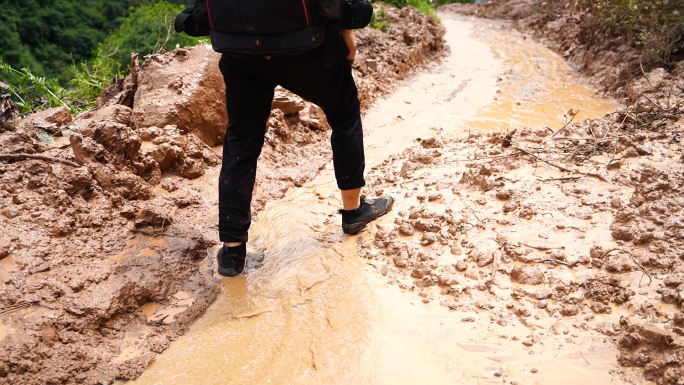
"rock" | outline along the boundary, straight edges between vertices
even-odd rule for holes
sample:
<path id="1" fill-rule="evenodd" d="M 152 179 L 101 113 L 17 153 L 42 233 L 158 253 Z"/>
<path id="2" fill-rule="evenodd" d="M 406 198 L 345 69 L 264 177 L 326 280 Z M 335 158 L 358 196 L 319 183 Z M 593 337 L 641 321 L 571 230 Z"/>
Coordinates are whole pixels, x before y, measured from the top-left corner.
<path id="1" fill-rule="evenodd" d="M 409 263 L 408 255 L 401 253 L 402 254 L 398 254 L 393 257 L 394 264 L 398 267 L 403 268 L 408 267 Z"/>
<path id="2" fill-rule="evenodd" d="M 10 368 L 9 367 L 4 361 L 0 361 L 0 377 L 6 377 L 9 373 Z"/>
<path id="3" fill-rule="evenodd" d="M 169 212 L 168 214 L 163 208 L 150 205 L 146 205 L 136 214 L 135 227 L 149 226 L 158 227 L 162 227 L 169 226 L 172 222 Z"/>
<path id="4" fill-rule="evenodd" d="M 510 202 L 505 203 L 503 207 L 503 211 L 504 213 L 508 213 L 514 211 L 518 208 L 518 206 L 517 202 L 512 201 L 508 201 Z"/>
<path id="5" fill-rule="evenodd" d="M 622 205 L 621 199 L 618 197 L 616 197 L 611 200 L 611 207 L 617 209 L 619 209 Z"/>
<path id="6" fill-rule="evenodd" d="M 467 270 L 468 266 L 466 261 L 462 260 L 460 260 L 456 262 L 455 267 L 457 270 L 462 272 L 463 271 Z"/>
<path id="7" fill-rule="evenodd" d="M 183 164 L 181 168 L 181 175 L 185 178 L 192 179 L 197 178 L 203 175 L 206 171 L 206 166 L 203 160 L 189 157 L 184 159 Z"/>
<path id="8" fill-rule="evenodd" d="M 488 265 L 492 263 L 494 259 L 494 253 L 491 251 L 479 252 L 481 251 L 473 251 L 475 252 L 471 253 L 471 258 L 473 258 L 476 262 L 479 267 L 483 267 Z"/>
<path id="9" fill-rule="evenodd" d="M 609 170 L 615 170 L 621 168 L 624 163 L 624 160 L 618 160 L 608 164 L 606 167 Z"/>
<path id="10" fill-rule="evenodd" d="M 630 147 L 625 150 L 623 155 L 625 158 L 629 158 L 638 157 L 639 155 L 638 151 L 635 148 L 631 147 Z"/>
<path id="11" fill-rule="evenodd" d="M 44 262 L 40 264 L 28 270 L 30 274 L 35 274 L 43 272 L 50 270 L 51 266 L 52 265 L 48 262 Z"/>
<path id="12" fill-rule="evenodd" d="M 57 107 L 30 114 L 18 123 L 18 127 L 22 129 L 35 127 L 55 130 L 72 122 L 72 117 L 70 111 L 67 107 Z"/>
<path id="13" fill-rule="evenodd" d="M 440 285 L 449 286 L 458 284 L 458 280 L 456 274 L 444 273 L 439 276 L 438 281 Z"/>
<path id="14" fill-rule="evenodd" d="M 132 125 L 132 109 L 122 105 L 116 104 L 102 107 L 79 115 L 71 124 L 77 126 L 81 129 L 86 129 L 93 124 L 106 121 L 122 124 L 131 127 Z"/>
<path id="15" fill-rule="evenodd" d="M 677 287 L 683 284 L 684 284 L 684 276 L 671 275 L 666 278 L 663 282 L 667 287 Z"/>
<path id="16" fill-rule="evenodd" d="M 545 276 L 543 272 L 535 266 L 517 266 L 513 268 L 511 275 L 514 281 L 521 284 L 534 285 L 538 285 L 544 283 L 545 279 Z"/>
<path id="17" fill-rule="evenodd" d="M 404 222 L 398 229 L 399 233 L 404 236 L 410 236 L 414 235 L 415 231 L 414 227 L 409 224 L 405 223 Z"/>
<path id="18" fill-rule="evenodd" d="M 444 147 L 444 143 L 441 138 L 437 137 L 432 137 L 425 139 L 421 140 L 421 146 L 428 149 L 435 148 L 440 148 Z"/>
<path id="19" fill-rule="evenodd" d="M 513 194 L 512 190 L 508 189 L 504 189 L 506 190 L 500 190 L 496 192 L 496 195 L 497 199 L 503 200 L 507 200 L 510 199 Z"/>
<path id="20" fill-rule="evenodd" d="M 149 126 L 151 127 L 146 127 L 138 128 L 136 131 L 139 135 L 142 141 L 151 141 L 158 137 L 161 133 L 161 129 L 159 127 L 153 126 Z"/>
<path id="21" fill-rule="evenodd" d="M 162 188 L 169 192 L 172 192 L 178 190 L 179 188 L 178 184 L 174 179 L 170 178 L 163 178 L 161 181 Z"/>
<path id="22" fill-rule="evenodd" d="M 182 134 L 193 133 L 205 143 L 212 146 L 222 143 L 228 121 L 225 100 L 225 88 L 223 79 L 217 64 L 221 55 L 214 52 L 210 45 L 201 45 L 186 49 L 178 49 L 169 53 L 148 56 L 143 68 L 138 75 L 138 88 L 135 94 L 132 119 L 137 129 L 154 126 L 161 127 L 174 124 Z"/>
<path id="23" fill-rule="evenodd" d="M 12 246 L 11 242 L 11 238 L 8 236 L 2 236 L 4 237 L 0 237 L 0 260 L 4 259 L 5 258 L 10 254 L 11 246 Z"/>
<path id="24" fill-rule="evenodd" d="M 330 127 L 327 121 L 325 114 L 321 108 L 313 104 L 309 105 L 308 113 L 305 118 L 309 120 L 309 126 L 314 129 L 321 131 L 327 131 Z"/>
<path id="25" fill-rule="evenodd" d="M 149 148 L 144 154 L 151 156 L 159 165 L 161 171 L 166 171 L 172 168 L 175 164 L 179 163 L 179 161 L 184 155 L 183 149 L 178 146 L 168 143 L 162 143 L 162 144 L 155 146 Z"/>
<path id="26" fill-rule="evenodd" d="M 642 325 L 641 328 L 641 334 L 646 340 L 649 343 L 656 346 L 662 347 L 671 345 L 675 339 L 672 333 L 652 325 Z"/>
<path id="27" fill-rule="evenodd" d="M 438 242 L 439 242 L 439 235 L 433 232 L 427 232 L 425 233 L 424 233 L 422 238 L 421 240 L 421 244 L 425 246 L 428 245 Z"/>
<path id="28" fill-rule="evenodd" d="M 365 63 L 368 69 L 372 71 L 377 71 L 378 69 L 378 64 L 376 60 L 372 59 L 366 59 Z"/>
<path id="29" fill-rule="evenodd" d="M 285 116 L 290 115 L 296 114 L 300 111 L 304 109 L 306 106 L 303 100 L 298 96 L 280 87 L 276 89 L 272 105 L 272 108 L 281 110 Z"/>
<path id="30" fill-rule="evenodd" d="M 654 154 L 653 153 L 652 149 L 650 146 L 646 145 L 638 145 L 634 147 L 639 156 L 650 155 Z"/>

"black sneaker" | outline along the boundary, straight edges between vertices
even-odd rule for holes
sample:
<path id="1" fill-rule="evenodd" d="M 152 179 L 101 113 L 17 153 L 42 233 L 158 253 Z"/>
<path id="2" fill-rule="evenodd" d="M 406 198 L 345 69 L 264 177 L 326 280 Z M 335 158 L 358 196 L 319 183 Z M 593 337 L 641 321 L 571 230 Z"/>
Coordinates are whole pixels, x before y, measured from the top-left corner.
<path id="1" fill-rule="evenodd" d="M 231 247 L 222 246 L 217 253 L 218 269 L 218 273 L 223 276 L 230 277 L 234 277 L 243 272 L 245 266 L 246 254 L 246 246 L 244 242 L 241 246 Z"/>
<path id="2" fill-rule="evenodd" d="M 360 199 L 360 207 L 354 210 L 338 210 L 342 215 L 342 228 L 344 233 L 349 234 L 355 234 L 362 230 L 367 224 L 390 211 L 395 199 L 387 195 L 382 197 L 374 199 L 368 199 L 362 196 Z"/>

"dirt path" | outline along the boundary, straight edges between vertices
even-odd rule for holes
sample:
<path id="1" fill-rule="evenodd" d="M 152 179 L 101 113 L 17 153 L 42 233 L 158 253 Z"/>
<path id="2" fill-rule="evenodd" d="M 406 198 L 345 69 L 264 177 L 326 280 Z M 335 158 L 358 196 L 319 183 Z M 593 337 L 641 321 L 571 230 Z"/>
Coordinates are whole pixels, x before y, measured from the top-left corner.
<path id="1" fill-rule="evenodd" d="M 581 110 L 584 118 L 598 116 L 614 109 L 612 101 L 596 98 L 572 76 L 560 58 L 541 47 L 513 35 L 495 23 L 442 15 L 452 56 L 403 85 L 391 97 L 375 106 L 365 117 L 369 194 L 392 193 L 398 200 L 393 212 L 354 238 L 342 235 L 335 210 L 340 206 L 330 165 L 313 181 L 288 192 L 284 199 L 266 206 L 252 230 L 250 246 L 254 249 L 247 276 L 224 281 L 223 293 L 191 330 L 161 355 L 136 384 L 237 383 L 363 383 L 386 384 L 520 383 L 603 384 L 613 380 L 646 383 L 641 374 L 617 367 L 617 347 L 596 325 L 615 323 L 629 311 L 614 300 L 595 312 L 580 305 L 586 295 L 600 305 L 600 289 L 615 297 L 639 290 L 642 272 L 626 267 L 617 277 L 619 284 L 603 283 L 600 268 L 573 268 L 595 245 L 606 251 L 615 246 L 610 234 L 612 211 L 596 208 L 610 194 L 628 199 L 629 190 L 585 178 L 581 190 L 562 181 L 543 183 L 538 180 L 568 176 L 538 164 L 512 161 L 491 165 L 476 161 L 501 155 L 502 133 L 513 129 L 538 133 L 561 128 L 568 109 Z M 214 195 L 215 172 L 197 182 Z M 636 302 L 653 302 L 655 293 L 648 291 Z M 677 309 L 657 305 L 662 313 Z M 551 258 L 561 262 L 534 263 Z"/>

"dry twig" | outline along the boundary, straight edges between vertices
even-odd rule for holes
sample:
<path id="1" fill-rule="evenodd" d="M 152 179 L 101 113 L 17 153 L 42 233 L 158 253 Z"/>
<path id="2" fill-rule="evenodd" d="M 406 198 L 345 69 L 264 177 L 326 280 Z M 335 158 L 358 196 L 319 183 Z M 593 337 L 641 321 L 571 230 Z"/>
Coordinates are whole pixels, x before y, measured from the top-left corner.
<path id="1" fill-rule="evenodd" d="M 80 165 L 74 162 L 64 159 L 60 158 L 41 155 L 29 154 L 21 153 L 19 154 L 0 154 L 0 159 L 12 159 L 16 160 L 33 159 L 49 161 L 61 163 L 71 166 L 76 167 L 80 167 Z"/>

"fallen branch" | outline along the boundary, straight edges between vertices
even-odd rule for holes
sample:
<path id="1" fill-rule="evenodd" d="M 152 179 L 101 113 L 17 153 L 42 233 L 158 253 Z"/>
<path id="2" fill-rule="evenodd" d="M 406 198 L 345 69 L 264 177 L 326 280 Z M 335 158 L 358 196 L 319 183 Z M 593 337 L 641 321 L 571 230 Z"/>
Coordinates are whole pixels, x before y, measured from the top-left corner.
<path id="1" fill-rule="evenodd" d="M 41 155 L 29 154 L 19 153 L 21 154 L 0 154 L 0 159 L 12 159 L 16 160 L 33 159 L 49 161 L 61 163 L 71 166 L 76 167 L 80 167 L 80 165 L 74 162 L 64 159 L 60 158 Z"/>
<path id="2" fill-rule="evenodd" d="M 602 255 L 601 259 L 605 258 L 608 254 L 614 251 L 622 251 L 628 254 L 636 265 L 640 268 L 643 274 L 642 275 L 639 282 L 639 287 L 641 287 L 641 283 L 644 275 L 648 277 L 649 279 L 649 287 L 652 282 L 652 277 L 647 273 L 645 269 L 638 261 L 633 255 L 630 251 L 616 248 L 614 248 L 609 250 Z"/>
<path id="3" fill-rule="evenodd" d="M 537 263 L 555 263 L 564 265 L 570 268 L 574 268 L 574 264 L 566 263 L 568 262 L 552 259 L 544 259 L 542 260 L 538 260 L 534 262 Z"/>
<path id="4" fill-rule="evenodd" d="M 515 147 L 515 149 L 533 158 L 552 166 L 557 168 L 562 171 L 572 173 L 578 174 L 582 174 L 581 172 L 567 168 L 563 166 L 554 163 L 546 160 L 534 154 L 533 154 L 526 150 L 519 147 Z M 593 173 L 584 173 L 583 176 L 591 176 L 596 178 L 604 182 L 609 183 L 604 177 L 599 174 Z"/>
<path id="5" fill-rule="evenodd" d="M 557 247 L 538 246 L 534 246 L 521 242 L 519 242 L 520 244 L 525 246 L 531 248 L 542 251 L 545 251 L 555 249 L 565 249 L 565 246 Z"/>
<path id="6" fill-rule="evenodd" d="M 578 108 L 578 111 L 573 114 L 570 115 L 570 120 L 560 129 L 553 134 L 552 137 L 557 135 L 561 132 L 565 130 L 573 121 L 574 119 L 580 111 Z"/>

